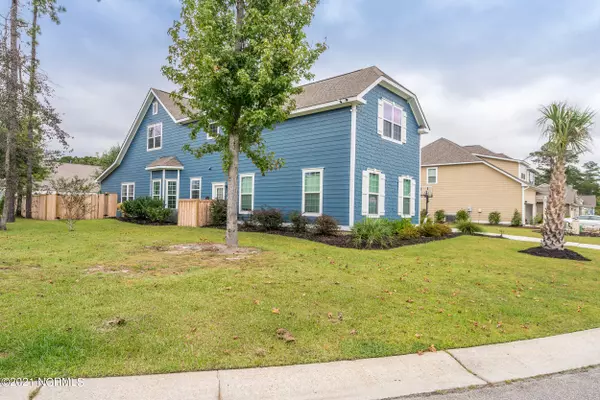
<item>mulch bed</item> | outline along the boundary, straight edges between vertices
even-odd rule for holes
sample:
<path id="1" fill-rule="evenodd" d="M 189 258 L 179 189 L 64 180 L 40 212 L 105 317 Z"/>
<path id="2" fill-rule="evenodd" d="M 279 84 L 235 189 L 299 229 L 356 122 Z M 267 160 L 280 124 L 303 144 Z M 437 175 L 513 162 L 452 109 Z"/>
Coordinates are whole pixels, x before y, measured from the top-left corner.
<path id="1" fill-rule="evenodd" d="M 592 261 L 585 257 L 574 251 L 568 249 L 560 250 L 552 250 L 546 249 L 542 247 L 534 247 L 529 249 L 518 251 L 521 253 L 527 254 L 535 256 L 559 259 L 564 259 L 578 261 Z"/>
<path id="2" fill-rule="evenodd" d="M 358 248 L 349 233 L 339 233 L 335 235 L 329 236 L 316 235 L 308 232 L 306 233 L 298 233 L 288 230 L 263 231 L 258 229 L 240 226 L 240 231 L 264 233 L 298 238 L 308 240 L 342 248 L 350 248 L 368 250 L 383 250 L 426 243 L 454 238 L 463 235 L 458 233 L 454 233 L 448 236 L 442 237 L 422 237 L 415 239 L 401 240 L 397 239 L 393 240 L 390 246 L 384 247 L 374 245 L 370 248 L 365 246 L 364 244 Z"/>
<path id="3" fill-rule="evenodd" d="M 164 223 L 159 223 L 151 222 L 143 220 L 138 220 L 121 217 L 117 217 L 116 219 L 122 222 L 138 224 L 138 225 L 157 226 L 170 226 L 177 225 L 177 223 L 176 222 L 168 221 Z"/>

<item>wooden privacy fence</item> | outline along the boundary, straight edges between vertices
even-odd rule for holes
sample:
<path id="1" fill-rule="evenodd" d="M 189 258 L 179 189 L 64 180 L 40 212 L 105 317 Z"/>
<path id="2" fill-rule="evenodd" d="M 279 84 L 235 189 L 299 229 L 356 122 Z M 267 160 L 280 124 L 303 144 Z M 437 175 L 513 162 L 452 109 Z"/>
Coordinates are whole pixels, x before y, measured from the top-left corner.
<path id="1" fill-rule="evenodd" d="M 211 200 L 187 199 L 180 199 L 178 205 L 178 226 L 193 227 L 202 227 L 210 225 L 211 221 L 210 213 L 210 209 L 212 202 Z"/>
<path id="2" fill-rule="evenodd" d="M 47 220 L 64 219 L 65 213 L 63 202 L 61 200 L 61 195 L 53 194 L 40 194 L 33 196 L 32 205 L 32 218 L 38 220 Z M 83 219 L 99 219 L 116 217 L 117 205 L 117 194 L 89 194 L 87 197 L 89 208 L 88 212 Z M 22 216 L 25 217 L 25 207 L 22 207 Z M 25 200 L 23 200 L 23 205 L 25 204 Z"/>

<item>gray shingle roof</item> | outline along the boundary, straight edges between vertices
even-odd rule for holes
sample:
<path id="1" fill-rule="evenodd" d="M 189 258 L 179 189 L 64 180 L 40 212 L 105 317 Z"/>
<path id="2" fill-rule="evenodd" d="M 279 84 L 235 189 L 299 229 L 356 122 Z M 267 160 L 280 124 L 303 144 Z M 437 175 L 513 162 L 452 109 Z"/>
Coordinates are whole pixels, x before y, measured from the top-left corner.
<path id="1" fill-rule="evenodd" d="M 303 92 L 293 97 L 296 102 L 296 109 L 300 109 L 325 104 L 358 96 L 360 94 L 378 79 L 384 77 L 392 81 L 398 85 L 402 86 L 388 75 L 375 66 L 370 67 L 326 79 L 302 85 Z M 176 121 L 181 120 L 187 117 L 171 98 L 169 93 L 158 89 L 153 89 L 160 101 L 173 117 Z"/>
<path id="2" fill-rule="evenodd" d="M 148 168 L 163 167 L 167 167 L 182 168 L 183 164 L 174 156 L 170 156 L 166 157 L 162 157 L 154 161 L 146 167 Z"/>
<path id="3" fill-rule="evenodd" d="M 582 195 L 581 197 L 583 201 L 583 205 L 586 207 L 596 207 L 596 200 L 597 202 L 596 196 L 592 195 Z"/>
<path id="4" fill-rule="evenodd" d="M 430 144 L 422 148 L 422 165 L 434 165 L 447 164 L 462 163 L 483 162 L 479 158 L 473 155 L 463 147 L 445 138 L 441 138 Z"/>
<path id="5" fill-rule="evenodd" d="M 467 145 L 469 146 L 464 146 L 462 147 L 469 151 L 473 154 L 485 155 L 494 157 L 498 157 L 502 158 L 513 159 L 503 153 L 497 153 L 490 151 L 490 150 L 479 145 Z"/>

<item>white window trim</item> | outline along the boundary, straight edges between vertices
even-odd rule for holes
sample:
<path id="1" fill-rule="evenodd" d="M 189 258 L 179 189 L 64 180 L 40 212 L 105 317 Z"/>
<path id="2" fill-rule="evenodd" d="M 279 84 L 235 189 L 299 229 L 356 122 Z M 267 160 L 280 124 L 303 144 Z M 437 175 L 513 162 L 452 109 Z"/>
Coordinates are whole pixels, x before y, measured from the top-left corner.
<path id="1" fill-rule="evenodd" d="M 158 101 L 155 100 L 152 104 L 152 115 L 157 115 L 159 110 L 159 108 Z"/>
<path id="2" fill-rule="evenodd" d="M 255 173 L 247 173 L 243 174 L 239 174 L 239 194 L 238 205 L 239 203 L 238 210 L 239 214 L 246 215 L 250 214 L 252 213 L 254 209 L 255 197 Z M 251 210 L 249 211 L 242 211 L 242 178 L 245 177 L 252 177 L 252 201 Z"/>
<path id="3" fill-rule="evenodd" d="M 190 179 L 190 199 L 193 199 L 192 195 L 193 191 L 193 187 L 192 185 L 193 181 L 199 181 L 199 195 L 198 199 L 201 200 L 202 198 L 202 177 L 193 177 L 191 178 Z"/>
<path id="4" fill-rule="evenodd" d="M 129 194 L 129 188 L 131 185 L 132 189 L 132 200 L 136 199 L 135 198 L 135 182 L 122 182 L 121 185 L 121 202 L 123 202 L 123 186 L 127 186 L 127 194 Z M 125 196 L 127 197 L 128 200 L 129 198 L 129 196 Z"/>
<path id="5" fill-rule="evenodd" d="M 212 185 L 212 199 L 217 199 L 216 192 L 217 187 L 222 187 L 223 189 L 223 194 L 224 200 L 226 197 L 226 186 L 225 182 L 213 182 Z"/>
<path id="6" fill-rule="evenodd" d="M 146 139 L 147 151 L 153 151 L 162 149 L 163 141 L 163 126 L 162 121 L 161 123 L 151 124 L 147 126 L 147 134 Z M 156 147 L 152 148 L 149 147 L 148 142 L 150 130 L 151 128 L 158 127 L 156 126 L 160 126 L 160 133 L 161 131 L 160 138 L 161 138 L 160 143 L 161 143 L 160 147 Z"/>
<path id="7" fill-rule="evenodd" d="M 310 168 L 302 169 L 302 215 L 310 217 L 317 217 L 323 215 L 323 195 L 324 189 L 323 185 L 324 179 L 324 168 Z M 305 212 L 305 177 L 307 173 L 312 173 L 315 172 L 320 172 L 320 188 L 319 213 L 314 213 L 310 212 L 310 213 Z"/>
<path id="8" fill-rule="evenodd" d="M 162 189 L 162 179 L 152 179 L 151 182 L 151 192 L 150 194 L 152 199 L 156 198 L 155 197 L 154 188 L 154 183 L 157 182 L 159 183 L 159 195 L 158 199 L 162 200 L 162 196 L 163 192 Z"/>
<path id="9" fill-rule="evenodd" d="M 432 168 L 427 168 L 426 173 L 426 179 L 427 185 L 437 184 L 439 179 L 438 174 L 439 174 L 438 167 L 430 167 Z M 429 182 L 429 171 L 431 170 L 435 170 L 435 182 L 433 183 Z"/>
<path id="10" fill-rule="evenodd" d="M 175 182 L 176 186 L 176 195 L 175 210 L 178 209 L 179 197 L 179 180 L 180 179 L 176 178 L 175 179 L 171 178 L 172 179 L 165 179 L 165 199 L 164 197 L 165 203 L 165 205 L 168 209 L 168 202 L 169 196 L 168 187 L 170 182 Z"/>
<path id="11" fill-rule="evenodd" d="M 399 176 L 398 181 L 398 215 L 404 218 L 413 218 L 416 214 L 416 181 L 413 177 L 409 176 Z M 403 188 L 404 180 L 407 180 L 411 182 L 411 191 L 410 196 L 404 196 Z M 410 210 L 409 214 L 404 214 L 404 210 L 403 208 L 404 204 L 403 201 L 406 197 L 410 199 Z"/>
<path id="12" fill-rule="evenodd" d="M 210 132 L 206 132 L 206 139 L 209 140 L 215 140 L 215 137 L 211 136 L 211 134 Z M 222 130 L 220 126 L 217 126 L 217 134 L 222 134 Z M 215 123 L 211 123 L 209 126 L 209 129 L 211 125 L 216 125 Z"/>
<path id="13" fill-rule="evenodd" d="M 406 144 L 407 140 L 407 114 L 405 109 L 402 105 L 386 99 L 380 99 L 382 106 L 381 111 L 380 109 L 381 115 L 380 119 L 381 121 L 381 132 L 379 132 L 382 139 L 395 143 L 400 144 Z M 386 103 L 390 105 L 394 108 L 400 109 L 402 113 L 400 126 L 401 130 L 401 140 L 393 139 L 393 126 L 397 124 L 393 120 L 393 109 L 392 112 L 392 120 L 385 119 L 384 112 L 385 105 Z M 392 136 L 387 138 L 384 134 L 384 121 L 392 122 Z"/>
<path id="14" fill-rule="evenodd" d="M 366 217 L 371 218 L 380 218 L 385 216 L 385 175 L 382 171 L 374 169 L 367 169 L 362 172 L 368 175 L 367 179 L 366 204 L 366 214 L 364 211 L 363 213 Z M 374 174 L 379 176 L 379 192 L 377 193 L 378 199 L 377 208 L 377 214 L 373 214 L 369 213 L 369 199 L 370 195 L 375 194 L 370 192 L 370 180 L 370 174 Z M 364 187 L 363 189 L 363 202 L 364 200 Z M 384 181 L 382 187 L 382 176 Z"/>

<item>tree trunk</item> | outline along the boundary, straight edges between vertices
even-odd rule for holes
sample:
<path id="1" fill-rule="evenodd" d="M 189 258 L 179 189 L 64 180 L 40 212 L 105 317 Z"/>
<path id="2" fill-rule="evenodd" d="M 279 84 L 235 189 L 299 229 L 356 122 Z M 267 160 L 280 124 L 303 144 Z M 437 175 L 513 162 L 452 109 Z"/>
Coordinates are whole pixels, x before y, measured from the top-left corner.
<path id="1" fill-rule="evenodd" d="M 238 197 L 239 189 L 238 185 L 239 169 L 239 153 L 240 145 L 238 136 L 232 132 L 229 136 L 229 151 L 231 156 L 231 160 L 228 171 L 227 208 L 227 220 L 226 243 L 229 248 L 238 248 Z"/>
<path id="2" fill-rule="evenodd" d="M 552 170 L 550 184 L 550 189 L 544 222 L 543 233 L 542 247 L 552 250 L 564 250 L 564 239 L 565 233 L 564 231 L 566 178 L 565 173 L 565 166 L 564 159 L 558 159 Z"/>
<path id="3" fill-rule="evenodd" d="M 18 65 L 20 61 L 18 45 L 18 0 L 12 0 L 11 4 L 10 19 L 10 42 L 9 67 L 9 76 L 7 84 L 8 93 L 7 112 L 8 116 L 7 121 L 7 131 L 5 155 L 5 174 L 6 184 L 4 208 L 0 220 L 0 230 L 6 230 L 6 226 L 7 222 L 14 222 L 15 218 L 15 209 L 16 179 L 17 175 L 16 166 L 15 141 L 19 130 L 18 111 Z"/>
<path id="4" fill-rule="evenodd" d="M 31 37 L 31 61 L 29 88 L 28 109 L 28 143 L 27 166 L 26 186 L 25 217 L 31 220 L 32 216 L 32 202 L 33 180 L 34 146 L 34 122 L 33 120 L 36 101 L 35 97 L 36 93 L 35 86 L 36 86 L 37 64 L 37 48 L 38 10 L 38 4 L 34 0 L 33 5 L 32 34 Z"/>

